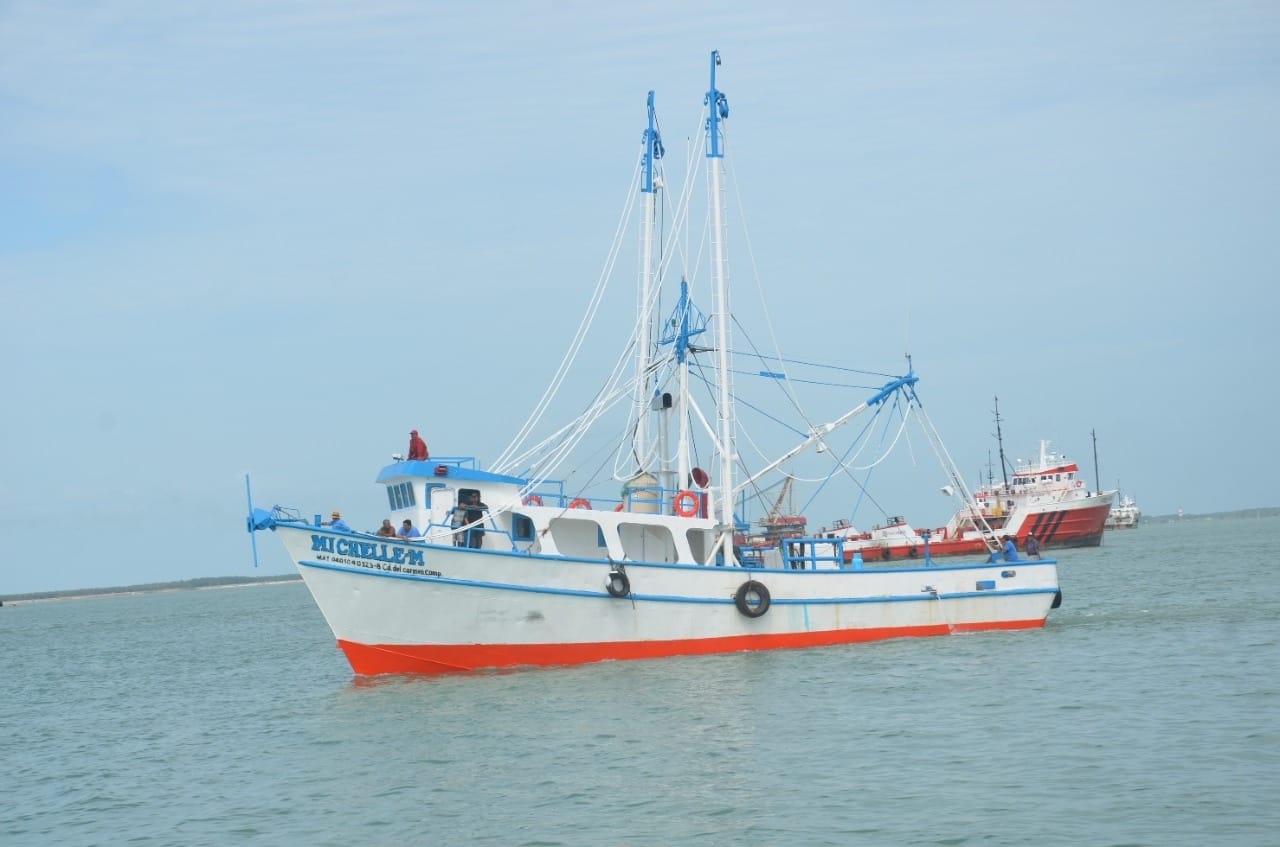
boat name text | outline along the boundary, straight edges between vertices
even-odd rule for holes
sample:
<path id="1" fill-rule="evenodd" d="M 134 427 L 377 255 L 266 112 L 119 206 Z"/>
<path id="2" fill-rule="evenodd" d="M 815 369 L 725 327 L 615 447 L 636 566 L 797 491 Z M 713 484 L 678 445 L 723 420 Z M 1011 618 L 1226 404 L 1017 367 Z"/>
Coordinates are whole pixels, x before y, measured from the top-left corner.
<path id="1" fill-rule="evenodd" d="M 316 560 L 386 571 L 400 572 L 402 567 L 423 568 L 425 564 L 423 551 L 394 545 L 351 538 L 338 538 L 317 534 L 312 536 L 312 552 L 317 553 Z M 438 571 L 408 571 L 434 576 L 441 576 Z"/>

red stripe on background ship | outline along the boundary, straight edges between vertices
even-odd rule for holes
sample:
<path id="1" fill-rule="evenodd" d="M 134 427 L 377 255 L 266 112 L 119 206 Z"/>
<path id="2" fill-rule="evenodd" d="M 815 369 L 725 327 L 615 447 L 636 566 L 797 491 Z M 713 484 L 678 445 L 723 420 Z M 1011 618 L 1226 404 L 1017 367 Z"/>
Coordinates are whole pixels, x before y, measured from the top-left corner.
<path id="1" fill-rule="evenodd" d="M 1010 482 L 992 483 L 974 490 L 972 502 L 958 510 L 943 527 L 917 529 L 898 515 L 868 531 L 860 531 L 844 519 L 814 535 L 843 537 L 846 561 L 859 553 L 864 562 L 924 557 L 926 542 L 930 557 L 984 554 L 1005 535 L 1013 536 L 1020 550 L 1025 550 L 1028 537 L 1035 534 L 1042 549 L 1099 546 L 1116 491 L 1091 491 L 1075 462 L 1049 450 L 1047 441 L 1041 441 L 1039 462 L 1020 462 Z"/>

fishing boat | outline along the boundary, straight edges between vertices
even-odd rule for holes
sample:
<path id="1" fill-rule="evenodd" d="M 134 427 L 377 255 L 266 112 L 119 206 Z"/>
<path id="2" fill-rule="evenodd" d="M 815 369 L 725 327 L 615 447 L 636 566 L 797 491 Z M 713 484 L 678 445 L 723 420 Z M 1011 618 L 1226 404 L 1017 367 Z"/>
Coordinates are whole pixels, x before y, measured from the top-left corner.
<path id="1" fill-rule="evenodd" d="M 965 494 L 963 505 L 941 526 L 917 528 L 898 515 L 861 532 L 846 520 L 836 520 L 831 531 L 843 539 L 846 557 L 852 558 L 855 552 L 865 561 L 885 561 L 921 557 L 927 553 L 932 558 L 971 555 L 999 549 L 1000 541 L 1008 534 L 1020 549 L 1025 549 L 1028 538 L 1034 535 L 1041 549 L 1099 546 L 1112 505 L 1115 491 L 1091 491 L 1076 462 L 1050 449 L 1050 441 L 1041 440 L 1037 459 L 1019 461 L 1011 477 L 998 482 L 990 481 Z"/>
<path id="2" fill-rule="evenodd" d="M 563 427 L 543 423 L 556 393 L 550 389 L 508 447 L 489 464 L 465 455 L 409 460 L 397 454 L 377 474 L 393 523 L 409 520 L 423 535 L 410 541 L 332 527 L 292 507 L 255 508 L 246 476 L 249 532 L 270 531 L 279 537 L 356 674 L 434 673 L 842 644 L 897 637 L 1041 627 L 1062 598 L 1053 559 L 956 563 L 906 562 L 874 567 L 847 560 L 839 537 L 787 536 L 747 546 L 735 542 L 746 530 L 748 504 L 775 502 L 765 481 L 810 458 L 843 468 L 855 443 L 839 443 L 851 419 L 892 409 L 919 409 L 914 369 L 867 389 L 841 389 L 843 399 L 863 398 L 841 413 L 786 431 L 795 443 L 768 459 L 756 455 L 757 437 L 746 429 L 744 412 L 760 408 L 744 391 L 787 383 L 784 364 L 752 372 L 736 369 L 732 335 L 742 330 L 729 306 L 725 157 L 728 100 L 716 80 L 721 55 L 713 51 L 699 129 L 703 144 L 690 161 L 706 173 L 705 222 L 709 280 L 683 269 L 670 311 L 659 309 L 674 251 L 657 228 L 659 204 L 666 201 L 662 145 L 651 91 L 636 175 L 640 212 L 638 292 L 626 298 L 637 308 L 629 339 L 612 370 L 589 360 L 605 382 Z M 688 231 L 693 192 L 685 191 L 673 217 Z M 551 384 L 558 389 L 582 345 L 577 337 Z M 603 468 L 596 434 L 605 427 L 614 467 Z M 695 303 L 694 291 L 704 291 L 714 304 L 709 317 Z M 598 287 L 587 313 L 594 316 L 604 297 Z M 804 386 L 787 385 L 794 406 Z M 603 422 L 622 418 L 615 430 Z"/>
<path id="3" fill-rule="evenodd" d="M 1105 523 L 1105 529 L 1130 529 L 1137 528 L 1141 514 L 1140 510 L 1133 497 L 1126 495 L 1119 495 L 1117 504 L 1112 507 Z"/>

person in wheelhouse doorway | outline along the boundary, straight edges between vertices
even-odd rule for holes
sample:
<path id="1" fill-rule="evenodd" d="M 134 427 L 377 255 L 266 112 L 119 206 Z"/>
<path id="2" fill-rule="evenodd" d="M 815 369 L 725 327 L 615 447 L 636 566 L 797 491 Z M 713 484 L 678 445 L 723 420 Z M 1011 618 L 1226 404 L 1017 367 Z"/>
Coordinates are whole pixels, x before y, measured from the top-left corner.
<path id="1" fill-rule="evenodd" d="M 426 460 L 429 456 L 427 446 L 425 442 L 419 435 L 418 430 L 414 429 L 410 431 L 410 438 L 408 454 L 408 460 Z"/>
<path id="2" fill-rule="evenodd" d="M 467 530 L 467 547 L 474 549 L 482 549 L 484 541 L 485 531 L 483 522 L 487 516 L 488 506 L 480 500 L 479 492 L 472 492 L 465 504 L 465 523 L 474 525 Z"/>

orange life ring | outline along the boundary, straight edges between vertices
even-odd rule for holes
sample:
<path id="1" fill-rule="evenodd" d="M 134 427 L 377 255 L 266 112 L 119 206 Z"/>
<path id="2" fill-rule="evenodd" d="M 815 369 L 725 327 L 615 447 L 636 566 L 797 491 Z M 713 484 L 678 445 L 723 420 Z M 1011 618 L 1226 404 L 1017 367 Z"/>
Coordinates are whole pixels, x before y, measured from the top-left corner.
<path id="1" fill-rule="evenodd" d="M 575 498 L 568 504 L 568 508 L 573 509 L 591 509 L 591 503 L 586 498 Z"/>
<path id="2" fill-rule="evenodd" d="M 625 503 L 619 502 L 615 507 L 613 511 L 615 512 L 619 512 L 623 511 Z"/>
<path id="3" fill-rule="evenodd" d="M 536 494 L 531 494 L 524 497 L 522 503 L 527 506 L 532 505 L 540 506 L 543 505 L 542 498 Z"/>
<path id="4" fill-rule="evenodd" d="M 673 500 L 673 507 L 676 514 L 682 517 L 692 517 L 696 515 L 699 509 L 699 500 L 696 493 L 687 489 L 678 491 Z"/>

